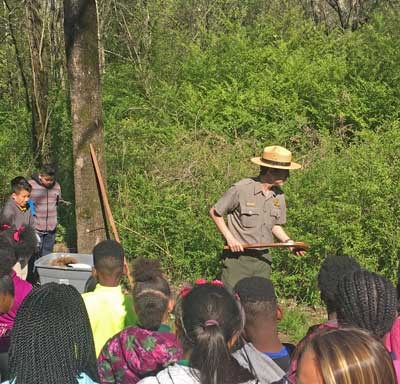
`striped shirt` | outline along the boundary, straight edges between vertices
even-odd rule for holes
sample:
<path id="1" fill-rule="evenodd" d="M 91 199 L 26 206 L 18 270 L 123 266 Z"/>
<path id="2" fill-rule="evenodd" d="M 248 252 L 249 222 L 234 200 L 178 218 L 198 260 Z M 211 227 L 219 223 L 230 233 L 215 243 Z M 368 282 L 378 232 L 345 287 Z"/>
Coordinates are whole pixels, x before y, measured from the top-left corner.
<path id="1" fill-rule="evenodd" d="M 57 224 L 57 208 L 58 202 L 61 197 L 61 186 L 56 182 L 51 188 L 47 188 L 40 183 L 33 175 L 33 179 L 29 180 L 29 182 L 32 186 L 31 197 L 35 205 L 35 229 L 44 232 L 55 231 Z"/>

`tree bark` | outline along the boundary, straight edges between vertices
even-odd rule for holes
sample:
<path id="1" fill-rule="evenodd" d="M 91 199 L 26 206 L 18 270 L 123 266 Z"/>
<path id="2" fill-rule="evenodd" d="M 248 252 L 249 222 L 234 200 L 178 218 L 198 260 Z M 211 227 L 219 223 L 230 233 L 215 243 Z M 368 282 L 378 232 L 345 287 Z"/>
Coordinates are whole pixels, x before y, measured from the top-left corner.
<path id="1" fill-rule="evenodd" d="M 15 57 L 19 71 L 19 75 L 20 75 L 23 86 L 25 99 L 25 103 L 27 111 L 30 112 L 31 110 L 31 103 L 29 91 L 29 87 L 27 77 L 25 73 L 22 55 L 21 55 L 20 51 L 15 32 L 15 30 L 11 14 L 12 12 L 7 0 L 2 0 L 5 7 L 7 16 L 6 15 L 7 20 L 7 24 L 8 30 L 6 28 L 6 39 L 9 33 L 15 53 Z M 10 93 L 13 94 L 13 92 L 11 89 Z M 9 57 L 6 59 L 10 59 Z"/>
<path id="2" fill-rule="evenodd" d="M 74 177 L 77 230 L 77 246 L 79 252 L 91 252 L 95 244 L 105 238 L 105 228 L 95 175 L 90 155 L 89 144 L 93 144 L 96 150 L 102 175 L 105 175 L 104 146 L 99 64 L 98 43 L 97 9 L 95 0 L 64 0 L 64 27 L 70 95 L 73 136 Z"/>
<path id="3" fill-rule="evenodd" d="M 49 119 L 50 115 L 49 108 L 49 78 L 48 74 L 49 68 L 48 51 L 46 33 L 46 26 L 48 22 L 49 14 L 49 9 L 47 3 L 36 0 L 26 0 L 26 7 L 28 33 L 29 49 L 31 61 L 32 77 L 31 85 L 32 87 L 31 98 L 33 145 L 34 159 L 37 165 L 51 162 L 52 158 L 51 141 Z"/>

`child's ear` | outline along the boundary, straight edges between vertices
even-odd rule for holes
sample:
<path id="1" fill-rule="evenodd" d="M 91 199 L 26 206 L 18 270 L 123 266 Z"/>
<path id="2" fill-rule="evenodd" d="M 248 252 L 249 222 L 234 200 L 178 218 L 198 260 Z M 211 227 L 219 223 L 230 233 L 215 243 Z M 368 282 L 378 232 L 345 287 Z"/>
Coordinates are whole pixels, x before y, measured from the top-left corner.
<path id="1" fill-rule="evenodd" d="M 14 297 L 8 294 L 0 294 L 0 315 L 9 312 L 12 306 L 14 301 Z"/>
<path id="2" fill-rule="evenodd" d="M 183 336 L 183 332 L 182 329 L 181 324 L 177 317 L 176 316 L 174 324 L 175 332 L 176 337 L 179 339 Z"/>
<path id="3" fill-rule="evenodd" d="M 168 304 L 167 310 L 169 314 L 170 313 L 172 312 L 174 308 L 175 302 L 173 299 L 169 299 Z"/>
<path id="4" fill-rule="evenodd" d="M 278 304 L 277 309 L 277 321 L 281 321 L 283 317 L 283 311 L 282 309 Z"/>
<path id="5" fill-rule="evenodd" d="M 232 339 L 228 340 L 227 345 L 228 349 L 232 348 L 235 344 L 239 337 L 241 333 L 240 332 L 236 332 L 231 338 Z"/>
<path id="6" fill-rule="evenodd" d="M 15 192 L 14 192 L 11 194 L 11 198 L 15 200 L 16 196 L 17 196 Z"/>
<path id="7" fill-rule="evenodd" d="M 96 269 L 93 265 L 92 270 L 92 276 L 97 279 L 97 276 L 98 274 Z"/>

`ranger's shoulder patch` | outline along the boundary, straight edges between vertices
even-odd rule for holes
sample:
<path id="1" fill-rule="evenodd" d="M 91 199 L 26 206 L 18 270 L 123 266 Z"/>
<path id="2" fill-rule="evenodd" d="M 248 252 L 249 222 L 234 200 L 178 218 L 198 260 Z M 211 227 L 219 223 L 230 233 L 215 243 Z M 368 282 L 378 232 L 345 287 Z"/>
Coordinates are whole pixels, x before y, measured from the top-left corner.
<path id="1" fill-rule="evenodd" d="M 243 179 L 235 183 L 234 186 L 239 187 L 247 185 L 254 183 L 254 180 L 250 178 L 246 178 L 244 179 Z"/>

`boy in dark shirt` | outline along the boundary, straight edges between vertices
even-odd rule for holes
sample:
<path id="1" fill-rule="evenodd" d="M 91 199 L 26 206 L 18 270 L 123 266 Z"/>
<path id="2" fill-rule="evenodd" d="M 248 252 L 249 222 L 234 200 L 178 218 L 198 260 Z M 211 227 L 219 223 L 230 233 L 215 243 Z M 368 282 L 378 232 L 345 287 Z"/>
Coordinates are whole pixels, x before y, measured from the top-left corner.
<path id="1" fill-rule="evenodd" d="M 28 181 L 23 176 L 18 176 L 11 181 L 11 188 L 12 192 L 9 199 L 8 199 L 3 208 L 0 217 L 0 225 L 14 227 L 16 229 L 23 227 L 34 226 L 34 219 L 29 203 L 28 205 L 32 188 Z M 25 280 L 27 275 L 27 264 L 29 259 L 25 259 L 23 260 L 19 260 L 15 266 L 14 269 L 19 277 Z"/>
<path id="2" fill-rule="evenodd" d="M 5 204 L 2 210 L 0 220 L 2 225 L 5 224 L 17 228 L 23 226 L 34 226 L 34 219 L 28 203 L 32 188 L 26 179 L 20 176 L 18 176 L 11 181 L 11 193 L 10 197 Z"/>
<path id="3" fill-rule="evenodd" d="M 292 344 L 284 344 L 279 340 L 277 328 L 277 323 L 282 317 L 282 312 L 277 303 L 277 300 L 272 282 L 268 279 L 262 277 L 254 276 L 240 280 L 234 287 L 234 293 L 238 295 L 245 314 L 246 323 L 245 321 L 243 336 L 247 343 L 242 349 L 234 353 L 234 357 L 240 362 L 239 356 L 245 352 L 244 356 L 247 360 L 247 364 L 252 371 L 256 374 L 260 382 L 270 382 L 280 379 L 287 372 L 290 365 L 290 356 L 294 348 Z"/>

